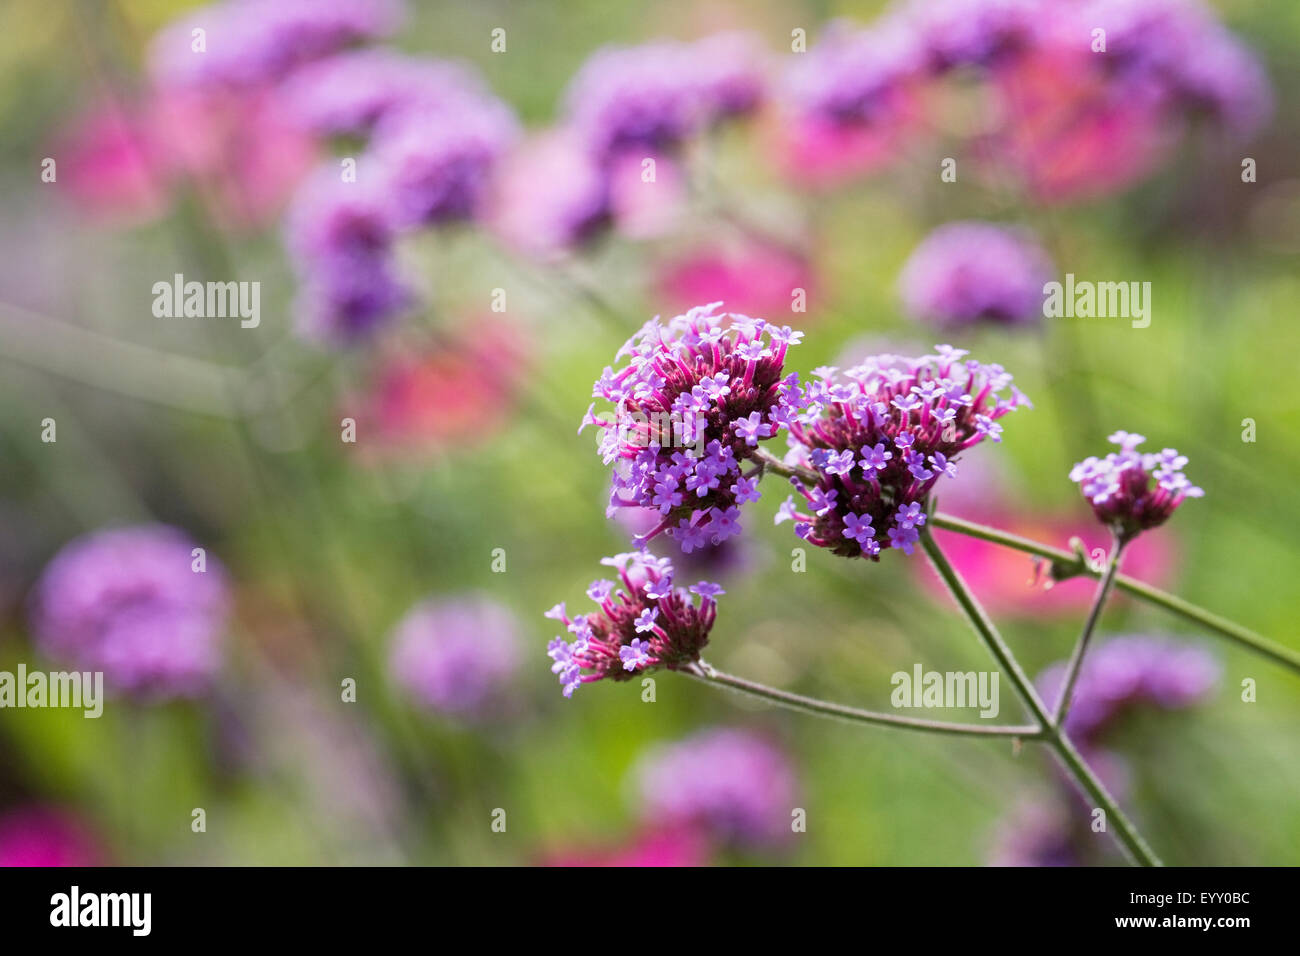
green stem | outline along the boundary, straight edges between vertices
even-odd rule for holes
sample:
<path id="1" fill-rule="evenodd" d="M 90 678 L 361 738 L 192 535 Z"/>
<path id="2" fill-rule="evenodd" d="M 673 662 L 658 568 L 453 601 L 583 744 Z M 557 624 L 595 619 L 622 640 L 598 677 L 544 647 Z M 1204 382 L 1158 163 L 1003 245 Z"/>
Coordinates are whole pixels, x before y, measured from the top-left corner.
<path id="1" fill-rule="evenodd" d="M 718 671 L 702 660 L 677 672 L 703 682 L 717 684 L 739 693 L 764 700 L 795 711 L 854 723 L 895 727 L 942 734 L 994 737 L 1011 737 L 1035 739 L 1042 735 L 1036 726 L 982 725 L 944 722 L 864 710 L 791 693 Z"/>
<path id="2" fill-rule="evenodd" d="M 992 623 L 926 528 L 922 530 L 921 542 L 933 566 L 963 610 L 972 626 L 1011 680 L 1015 688 L 1038 721 L 1042 730 L 1039 737 L 1051 746 L 1060 763 L 1104 811 L 1109 824 L 1113 824 L 1119 842 L 1133 860 L 1145 866 L 1161 866 L 1158 858 L 1057 725 L 1050 719 L 1040 698 Z"/>
<path id="3" fill-rule="evenodd" d="M 1012 682 L 1014 689 L 1041 727 L 1049 729 L 1054 725 L 1045 706 L 1031 682 L 983 609 L 927 530 L 922 528 L 921 543 L 932 564 L 967 617 L 972 626 Z"/>
<path id="4" fill-rule="evenodd" d="M 1132 578 L 1121 574 L 1116 576 L 1116 587 L 1145 601 L 1175 613 L 1274 661 L 1300 673 L 1300 652 L 1280 645 L 1249 629 L 1175 596 Z M 935 527 L 960 533 L 1044 558 L 1052 563 L 1054 576 L 1061 580 L 1081 575 L 1100 577 L 1101 573 L 1087 562 L 1082 553 L 1062 550 L 1004 531 L 942 513 L 930 515 L 930 522 Z"/>
<path id="5" fill-rule="evenodd" d="M 1068 665 L 1053 720 L 1055 726 L 1064 728 L 1074 690 L 1091 637 L 1100 618 L 1103 609 L 1114 587 L 1126 542 L 1116 537 L 1110 559 L 1095 594 L 1082 630 Z"/>

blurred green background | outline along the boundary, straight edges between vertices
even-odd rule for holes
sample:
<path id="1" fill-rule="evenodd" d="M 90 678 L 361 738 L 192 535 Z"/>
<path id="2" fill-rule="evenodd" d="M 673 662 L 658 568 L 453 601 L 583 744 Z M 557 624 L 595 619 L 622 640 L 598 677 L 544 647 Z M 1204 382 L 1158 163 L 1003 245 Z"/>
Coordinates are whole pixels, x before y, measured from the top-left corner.
<path id="1" fill-rule="evenodd" d="M 474 325 L 497 287 L 509 290 L 509 319 L 527 356 L 504 427 L 473 443 L 369 461 L 338 439 L 338 421 L 374 356 L 324 354 L 294 340 L 288 322 L 294 287 L 276 228 L 231 239 L 185 202 L 157 222 L 121 230 L 88 225 L 37 177 L 54 131 L 108 83 L 131 88 L 147 38 L 186 4 L 12 0 L 0 7 L 0 309 L 6 314 L 0 346 L 0 670 L 36 660 L 26 632 L 23 598 L 46 560 L 71 538 L 104 525 L 159 519 L 186 528 L 233 572 L 238 596 L 221 687 L 208 703 L 109 707 L 97 722 L 58 710 L 0 712 L 0 805 L 47 801 L 77 809 L 121 863 L 532 863 L 559 849 L 619 846 L 636 827 L 627 771 L 648 746 L 717 724 L 758 726 L 781 741 L 801 779 L 809 827 L 784 855 L 718 857 L 721 861 L 819 864 L 978 864 L 1018 801 L 1053 786 L 1047 756 L 1035 748 L 857 728 L 765 708 L 664 672 L 654 704 L 643 704 L 634 685 L 593 684 L 562 700 L 543 651 L 554 630 L 540 613 L 561 599 L 577 607 L 601 557 L 626 548 L 626 534 L 602 516 L 607 477 L 588 434 L 574 435 L 595 377 L 634 328 L 661 310 L 648 265 L 681 240 L 609 243 L 581 267 L 613 314 L 500 252 L 472 230 L 416 241 L 404 253 L 426 270 L 433 294 L 405 333 L 412 342 Z M 1147 330 L 1104 320 L 1062 320 L 1030 334 L 986 329 L 945 338 L 1011 370 L 1037 407 L 1014 416 L 994 454 L 1023 509 L 1084 523 L 1088 514 L 1065 472 L 1122 427 L 1189 455 L 1191 477 L 1207 491 L 1160 531 L 1178 557 L 1168 589 L 1294 648 L 1300 529 L 1300 381 L 1291 373 L 1300 347 L 1300 158 L 1294 94 L 1300 62 L 1300 5 L 1268 0 L 1215 5 L 1266 62 L 1278 102 L 1274 121 L 1246 153 L 1258 161 L 1259 183 L 1239 182 L 1240 155 L 1188 144 L 1143 185 L 1102 202 L 1035 210 L 1010 192 L 942 186 L 934 170 L 961 145 L 931 142 L 883 172 L 822 197 L 798 198 L 753 158 L 754 144 L 739 134 L 718 144 L 719 173 L 756 219 L 776 226 L 794 203 L 815 227 L 817 285 L 807 314 L 785 319 L 808 333 L 790 362 L 802 374 L 864 341 L 929 347 L 936 339 L 901 316 L 894 285 L 905 257 L 935 224 L 968 217 L 1024 222 L 1043 236 L 1062 272 L 1151 281 L 1156 315 Z M 1300 857 L 1300 677 L 1158 611 L 1127 600 L 1111 607 L 1101 633 L 1166 632 L 1211 648 L 1224 669 L 1217 695 L 1192 713 L 1136 715 L 1113 744 L 1132 764 L 1130 809 L 1150 841 L 1171 864 L 1295 864 Z M 987 668 L 983 650 L 950 605 L 921 584 L 920 554 L 868 566 L 811 549 L 806 574 L 791 571 L 791 532 L 770 522 L 785 489 L 771 479 L 747 516 L 745 569 L 727 577 L 708 657 L 717 666 L 775 686 L 885 710 L 895 670 Z M 747 26 L 780 51 L 796 25 L 815 33 L 832 16 L 871 20 L 878 3 L 539 2 L 418 3 L 396 43 L 410 52 L 470 59 L 530 127 L 552 121 L 566 80 L 598 46 Z M 415 600 L 468 591 L 485 593 L 516 611 L 526 640 L 517 718 L 477 730 L 418 710 L 387 677 L 389 631 Z M 159 322 L 149 312 L 152 282 L 179 272 L 261 280 L 262 327 Z M 1069 653 L 1082 614 L 1002 614 L 1003 632 L 1031 674 Z M 38 327 L 41 316 L 139 347 L 127 353 Z M 173 382 L 217 413 L 172 407 Z M 506 26 L 510 53 L 492 56 L 487 37 Z M 726 234 L 727 224 L 699 218 L 691 235 Z M 207 809 L 208 833 L 190 832 L 191 808 Z M 44 417 L 58 420 L 58 443 L 39 441 Z M 507 833 L 489 829 L 494 807 L 509 812 Z M 357 703 L 339 701 L 345 677 L 358 681 Z M 1258 682 L 1258 702 L 1240 701 L 1242 679 Z M 506 549 L 506 573 L 492 573 L 494 548 Z M 1257 442 L 1242 442 L 1245 418 L 1257 422 Z M 1019 719 L 1005 686 L 1003 720 Z"/>

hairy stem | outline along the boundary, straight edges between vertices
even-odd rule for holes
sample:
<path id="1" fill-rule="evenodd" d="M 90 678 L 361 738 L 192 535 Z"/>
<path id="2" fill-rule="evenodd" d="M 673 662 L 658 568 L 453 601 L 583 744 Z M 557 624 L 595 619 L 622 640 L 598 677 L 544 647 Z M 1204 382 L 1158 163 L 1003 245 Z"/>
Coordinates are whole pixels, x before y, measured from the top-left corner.
<path id="1" fill-rule="evenodd" d="M 1033 726 L 984 725 L 945 722 L 870 711 L 795 694 L 718 671 L 703 661 L 676 672 L 703 682 L 716 684 L 745 695 L 765 700 L 776 705 L 804 713 L 853 723 L 895 727 L 942 734 L 990 737 L 1015 737 L 1036 740 L 1041 734 L 1040 728 Z"/>
<path id="2" fill-rule="evenodd" d="M 1274 661 L 1300 673 L 1300 652 L 1280 645 L 1251 630 L 1173 595 L 1122 574 L 1116 574 L 1115 587 L 1140 599 L 1175 613 Z M 930 515 L 931 524 L 935 527 L 960 533 L 1024 552 L 1051 561 L 1057 577 L 1062 579 L 1082 575 L 1100 577 L 1101 573 L 1087 562 L 1081 553 L 1074 553 L 1039 543 L 1012 533 L 941 513 Z"/>
<path id="3" fill-rule="evenodd" d="M 1159 866 L 1160 861 L 1074 747 L 1048 715 L 1042 702 L 1012 653 L 958 573 L 940 549 L 927 528 L 922 531 L 921 542 L 929 559 L 966 615 L 972 626 L 1011 680 L 1015 688 L 1042 728 L 1040 738 L 1050 745 L 1063 767 L 1104 811 L 1108 825 L 1113 825 L 1118 840 L 1132 860 L 1146 866 Z"/>
<path id="4" fill-rule="evenodd" d="M 1100 618 L 1103 609 L 1115 585 L 1126 542 L 1116 537 L 1110 558 L 1095 594 L 1083 627 L 1069 662 L 1056 707 L 1053 723 L 1058 727 L 1064 727 L 1072 699 L 1073 692 L 1093 633 Z"/>

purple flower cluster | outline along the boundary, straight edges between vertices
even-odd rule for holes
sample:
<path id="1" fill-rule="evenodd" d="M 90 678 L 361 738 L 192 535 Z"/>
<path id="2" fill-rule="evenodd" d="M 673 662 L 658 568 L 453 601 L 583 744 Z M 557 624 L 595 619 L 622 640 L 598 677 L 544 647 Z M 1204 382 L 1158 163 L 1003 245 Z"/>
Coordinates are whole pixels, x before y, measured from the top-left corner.
<path id="1" fill-rule="evenodd" d="M 510 693 L 517 668 L 518 639 L 516 619 L 506 607 L 483 597 L 470 597 L 443 601 L 428 599 L 411 609 L 394 630 L 389 664 L 395 680 L 431 711 L 482 721 L 499 716 L 509 707 Z"/>
<path id="2" fill-rule="evenodd" d="M 1098 520 L 1112 529 L 1121 541 L 1128 541 L 1143 531 L 1163 524 L 1186 498 L 1203 497 L 1204 491 L 1191 483 L 1182 470 L 1188 459 L 1169 447 L 1157 454 L 1137 452 L 1137 447 L 1145 441 L 1144 436 L 1117 430 L 1108 440 L 1120 446 L 1121 452 L 1108 454 L 1105 458 L 1090 457 L 1075 465 L 1070 472 L 1071 481 L 1078 483 L 1085 499 L 1089 501 Z"/>
<path id="3" fill-rule="evenodd" d="M 1168 710 L 1188 708 L 1202 702 L 1213 690 L 1219 678 L 1219 666 L 1206 651 L 1168 639 L 1143 635 L 1118 637 L 1093 649 L 1085 659 L 1078 676 L 1065 728 L 1071 737 L 1085 744 L 1093 744 L 1099 734 L 1125 712 L 1142 705 Z M 1056 702 L 1066 671 L 1066 662 L 1058 662 L 1044 671 L 1036 682 L 1045 700 Z"/>
<path id="4" fill-rule="evenodd" d="M 600 608 L 595 612 L 570 618 L 563 602 L 547 612 L 546 617 L 561 621 L 575 638 L 570 642 L 559 636 L 548 645 L 548 654 L 567 698 L 582 683 L 601 679 L 626 680 L 660 666 L 672 669 L 697 661 L 717 615 L 715 598 L 724 592 L 718 585 L 704 581 L 687 588 L 674 585 L 674 569 L 670 561 L 642 551 L 616 555 L 601 562 L 617 571 L 620 580 L 596 579 L 586 593 Z"/>
<path id="5" fill-rule="evenodd" d="M 881 551 L 893 547 L 910 554 L 927 519 L 929 496 L 941 478 L 956 477 L 959 454 L 986 439 L 999 442 L 1002 428 L 997 419 L 1028 402 L 1001 366 L 961 360 L 967 352 L 941 344 L 936 354 L 914 359 L 891 355 L 875 356 L 839 375 L 834 367 L 814 370 L 815 379 L 803 387 L 788 386 L 790 446 L 787 463 L 812 471 L 818 477 L 815 485 L 792 479 L 809 513 L 798 512 L 793 495 L 781 507 L 776 523 L 793 519 L 797 536 L 842 556 L 878 559 Z"/>
<path id="6" fill-rule="evenodd" d="M 193 542 L 173 527 L 148 525 L 97 532 L 67 544 L 49 563 L 36 586 L 32 601 L 32 627 L 39 648 L 52 659 L 77 669 L 103 672 L 107 683 L 118 690 L 148 699 L 197 696 L 207 689 L 219 670 L 221 641 L 229 598 L 226 574 L 216 561 L 205 556 L 205 571 L 194 570 Z"/>
<path id="7" fill-rule="evenodd" d="M 592 394 L 615 405 L 614 420 L 596 418 L 593 403 L 583 421 L 603 429 L 599 450 L 606 464 L 615 466 L 610 508 L 635 507 L 656 509 L 662 517 L 658 525 L 638 540 L 642 543 L 667 530 L 686 554 L 708 543 L 719 544 L 739 532 L 739 506 L 758 499 L 757 476 L 743 473 L 742 464 L 763 440 L 774 436 L 789 421 L 785 395 L 797 386 L 796 376 L 781 379 L 788 346 L 798 343 L 803 333 L 737 314 L 720 313 L 720 302 L 690 310 L 665 324 L 656 319 L 646 324 L 617 354 L 629 363 L 618 370 L 606 367 Z"/>
<path id="8" fill-rule="evenodd" d="M 702 732 L 676 743 L 660 746 L 643 756 L 634 770 L 643 816 L 657 826 L 700 832 L 704 837 L 734 846 L 761 849 L 780 845 L 790 838 L 792 813 L 799 803 L 798 780 L 785 754 L 765 737 L 743 729 L 718 728 Z"/>
<path id="9" fill-rule="evenodd" d="M 150 50 L 151 73 L 156 83 L 166 86 L 250 86 L 280 79 L 296 67 L 344 48 L 348 44 L 389 34 L 400 24 L 404 10 L 399 0 L 230 0 L 199 9 L 168 26 L 155 37 Z M 203 49 L 196 49 L 195 30 L 202 30 Z"/>
<path id="10" fill-rule="evenodd" d="M 745 34 L 720 34 L 692 43 L 663 41 L 632 47 L 609 47 L 594 53 L 573 79 L 566 94 L 568 121 L 595 156 L 605 161 L 629 152 L 641 155 L 671 155 L 689 139 L 711 125 L 728 118 L 746 115 L 756 109 L 764 98 L 762 52 L 755 39 Z"/>
<path id="11" fill-rule="evenodd" d="M 1043 287 L 1053 274 L 1051 262 L 1038 244 L 1020 230 L 982 222 L 952 222 L 935 229 L 911 254 L 900 276 L 900 293 L 909 313 L 944 328 L 983 320 L 1015 324 L 1035 322 L 1042 316 Z"/>

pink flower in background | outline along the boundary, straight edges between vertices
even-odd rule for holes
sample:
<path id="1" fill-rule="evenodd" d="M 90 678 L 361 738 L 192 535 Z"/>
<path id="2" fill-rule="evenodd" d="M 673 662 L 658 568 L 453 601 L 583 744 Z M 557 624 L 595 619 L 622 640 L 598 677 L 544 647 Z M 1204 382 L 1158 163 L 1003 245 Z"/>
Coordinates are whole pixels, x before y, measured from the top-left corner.
<path id="1" fill-rule="evenodd" d="M 284 116 L 269 88 L 235 92 L 196 90 L 163 90 L 145 105 L 159 163 L 167 170 L 178 187 L 189 181 L 197 188 L 215 222 L 235 232 L 261 228 L 277 220 L 295 189 L 316 163 L 319 153 L 315 139 Z"/>
<path id="2" fill-rule="evenodd" d="M 1168 120 L 1161 103 L 1139 95 L 1117 95 L 1114 86 L 1085 58 L 1091 54 L 1036 50 L 999 66 L 994 77 L 1004 111 L 1002 127 L 985 145 L 989 156 L 1012 167 L 1025 180 L 1031 196 L 1045 202 L 1072 202 L 1098 197 L 1126 188 L 1149 174 L 1167 155 L 1180 130 Z"/>
<path id="3" fill-rule="evenodd" d="M 61 809 L 44 806 L 29 806 L 10 810 L 0 815 L 0 867 L 80 867 L 99 866 L 105 861 L 102 847 L 86 825 L 74 815 Z"/>
<path id="4" fill-rule="evenodd" d="M 119 104 L 107 102 L 94 107 L 74 120 L 57 136 L 49 151 L 58 164 L 58 181 L 80 213 L 91 218 L 129 224 L 149 220 L 163 213 L 169 201 L 169 172 L 153 143 L 148 122 Z"/>
<path id="5" fill-rule="evenodd" d="M 125 224 L 147 221 L 164 213 L 182 188 L 192 185 L 219 226 L 238 231 L 262 227 L 277 218 L 295 187 L 317 159 L 316 141 L 282 117 L 265 91 L 178 90 L 155 93 L 136 106 L 106 103 L 79 118 L 57 136 L 51 152 L 60 162 L 59 182 L 80 212 L 92 218 Z"/>
<path id="6" fill-rule="evenodd" d="M 575 134 L 568 130 L 555 130 L 529 138 L 504 159 L 498 172 L 487 218 L 488 228 L 513 249 L 542 259 L 564 254 L 596 238 L 613 222 L 609 178 Z"/>
<path id="7" fill-rule="evenodd" d="M 684 309 L 695 303 L 721 301 L 729 309 L 774 320 L 792 310 L 794 290 L 802 289 L 812 300 L 816 286 L 810 262 L 783 250 L 755 242 L 737 246 L 705 246 L 670 259 L 659 267 L 655 281 L 656 297 L 672 308 Z"/>
<path id="8" fill-rule="evenodd" d="M 686 212 L 686 191 L 685 176 L 680 164 L 666 156 L 622 154 L 608 161 L 608 181 L 610 208 L 614 224 L 620 234 L 635 240 L 645 240 L 664 236 L 680 225 Z M 652 176 L 647 160 L 654 163 Z"/>
<path id="9" fill-rule="evenodd" d="M 513 327 L 483 319 L 459 337 L 421 351 L 404 350 L 380 359 L 377 370 L 363 393 L 345 401 L 344 408 L 370 437 L 361 452 L 383 459 L 417 456 L 444 450 L 467 449 L 491 439 L 508 421 L 515 406 L 515 396 L 525 365 L 526 344 L 521 334 Z"/>
<path id="10" fill-rule="evenodd" d="M 82 670 L 103 671 L 108 686 L 147 699 L 197 696 L 209 689 L 221 665 L 220 650 L 229 600 L 226 572 L 211 554 L 204 555 L 205 571 L 193 570 L 195 544 L 182 531 L 163 525 L 144 525 L 95 532 L 70 542 L 49 562 L 34 590 L 30 623 L 39 649 L 54 661 Z"/>
<path id="11" fill-rule="evenodd" d="M 719 728 L 701 732 L 676 743 L 662 745 L 644 754 L 634 771 L 643 819 L 657 826 L 692 829 L 710 841 L 747 848 L 772 849 L 788 842 L 792 834 L 792 814 L 801 801 L 797 777 L 786 755 L 763 735 L 745 729 Z"/>
<path id="12" fill-rule="evenodd" d="M 483 596 L 425 600 L 410 610 L 393 631 L 389 663 L 393 677 L 420 705 L 434 712 L 479 721 L 502 717 L 513 707 L 512 694 L 520 646 L 517 621 L 507 607 Z"/>
<path id="13" fill-rule="evenodd" d="M 1079 614 L 1088 608 L 1096 586 L 1094 580 L 1082 576 L 1051 584 L 1046 567 L 1037 567 L 1025 553 L 936 527 L 933 533 L 951 562 L 991 614 L 1014 614 L 1027 616 Z M 1090 555 L 1094 549 L 1108 549 L 1112 546 L 1108 532 L 1089 522 L 1054 516 L 1018 517 L 1009 511 L 978 510 L 972 513 L 960 511 L 962 516 L 1027 538 L 1067 549 L 1070 538 L 1080 537 Z M 1134 540 L 1125 551 L 1124 573 L 1158 587 L 1168 584 L 1175 572 L 1177 549 L 1165 536 L 1146 536 Z M 942 581 L 926 566 L 917 564 L 915 572 L 926 588 L 937 596 L 947 593 Z M 1112 601 L 1126 600 L 1122 591 L 1116 591 Z"/>
<path id="14" fill-rule="evenodd" d="M 993 81 L 1002 103 L 1004 129 L 991 140 L 992 152 L 1027 178 L 1032 196 L 1049 203 L 1078 201 L 1120 190 L 1146 177 L 1167 156 L 1191 119 L 1204 116 L 1217 126 L 1213 134 L 1228 141 L 1248 138 L 1264 123 L 1273 108 L 1268 80 L 1253 54 L 1196 0 L 1094 0 L 1088 3 L 1053 7 L 1022 55 L 1000 59 L 993 71 Z M 1106 50 L 1093 50 L 1093 30 L 1105 29 Z"/>
<path id="15" fill-rule="evenodd" d="M 663 830 L 643 832 L 624 844 L 600 849 L 568 849 L 543 855 L 542 866 L 564 867 L 692 867 L 709 865 L 709 855 L 706 843 L 694 833 L 678 830 Z"/>
<path id="16" fill-rule="evenodd" d="M 895 160 L 915 125 L 920 109 L 910 104 L 898 109 L 895 115 L 866 126 L 845 125 L 814 118 L 792 120 L 773 130 L 773 145 L 782 174 L 792 182 L 812 188 L 833 188 L 861 176 L 869 175 Z"/>

